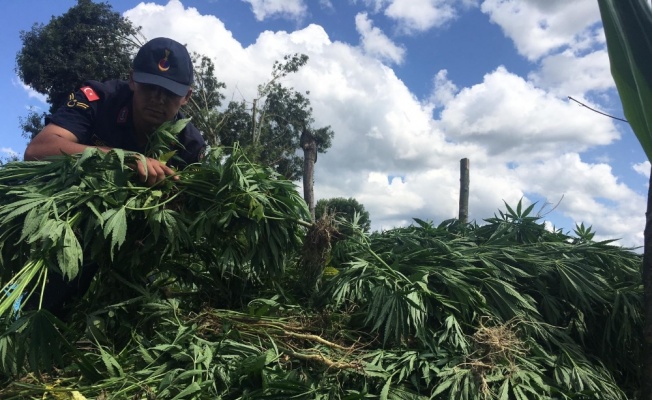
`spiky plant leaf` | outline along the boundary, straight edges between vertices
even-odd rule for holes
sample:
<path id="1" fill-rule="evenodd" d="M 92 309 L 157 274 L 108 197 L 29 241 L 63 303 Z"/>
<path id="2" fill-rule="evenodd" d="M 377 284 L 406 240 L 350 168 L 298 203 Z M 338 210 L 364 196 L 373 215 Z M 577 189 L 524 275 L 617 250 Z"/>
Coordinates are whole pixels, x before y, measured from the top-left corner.
<path id="1" fill-rule="evenodd" d="M 598 0 L 606 37 L 612 75 L 619 93 L 625 115 L 648 158 L 652 160 L 652 71 L 648 68 L 652 61 L 652 12 L 648 3 L 643 0 L 620 1 L 614 0 Z"/>

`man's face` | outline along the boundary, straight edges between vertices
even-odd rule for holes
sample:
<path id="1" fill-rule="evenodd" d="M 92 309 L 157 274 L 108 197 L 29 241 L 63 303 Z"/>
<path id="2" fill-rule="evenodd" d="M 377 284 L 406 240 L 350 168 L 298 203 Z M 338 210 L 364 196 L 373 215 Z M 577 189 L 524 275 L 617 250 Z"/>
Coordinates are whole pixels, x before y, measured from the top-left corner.
<path id="1" fill-rule="evenodd" d="M 134 94 L 133 99 L 133 116 L 135 124 L 148 130 L 153 130 L 162 124 L 163 122 L 172 120 L 182 106 L 187 103 L 191 94 L 191 90 L 189 90 L 186 96 L 179 96 L 159 86 L 149 84 L 137 83 L 130 77 L 129 84 Z"/>

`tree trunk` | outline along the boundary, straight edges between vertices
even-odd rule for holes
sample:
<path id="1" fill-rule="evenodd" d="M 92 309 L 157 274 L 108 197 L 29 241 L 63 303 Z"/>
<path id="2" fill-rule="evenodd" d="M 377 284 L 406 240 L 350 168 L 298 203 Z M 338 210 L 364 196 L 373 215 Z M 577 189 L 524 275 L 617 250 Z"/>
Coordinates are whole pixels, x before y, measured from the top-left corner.
<path id="1" fill-rule="evenodd" d="M 317 146 L 315 138 L 309 130 L 305 126 L 300 139 L 300 143 L 304 153 L 303 183 L 304 195 L 304 199 L 308 205 L 312 220 L 315 220 L 314 182 L 314 168 L 317 158 Z"/>
<path id="2" fill-rule="evenodd" d="M 644 292 L 644 310 L 645 314 L 644 331 L 644 352 L 642 361 L 643 363 L 642 390 L 642 399 L 652 400 L 652 171 L 651 171 L 646 214 L 646 221 L 644 233 L 644 245 L 643 268 L 642 272 Z"/>

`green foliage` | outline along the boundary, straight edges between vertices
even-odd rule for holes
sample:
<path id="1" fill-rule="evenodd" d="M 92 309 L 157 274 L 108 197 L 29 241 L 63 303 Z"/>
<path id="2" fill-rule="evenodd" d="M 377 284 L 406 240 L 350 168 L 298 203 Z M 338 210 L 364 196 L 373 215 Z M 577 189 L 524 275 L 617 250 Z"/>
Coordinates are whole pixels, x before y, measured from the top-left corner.
<path id="1" fill-rule="evenodd" d="M 619 93 L 625 115 L 648 158 L 652 160 L 652 115 L 650 111 L 652 107 L 652 73 L 649 68 L 652 57 L 652 12 L 648 3 L 643 0 L 622 1 L 606 0 L 598 0 L 607 43 L 612 75 Z"/>
<path id="2" fill-rule="evenodd" d="M 579 393 L 592 398 L 624 398 L 637 390 L 641 348 L 642 300 L 640 273 L 641 256 L 602 242 L 574 238 L 558 232 L 550 232 L 520 205 L 487 220 L 488 224 L 462 226 L 451 220 L 437 226 L 417 219 L 417 226 L 375 233 L 367 240 L 361 237 L 359 249 L 349 253 L 350 262 L 327 281 L 323 296 L 324 306 L 333 305 L 339 310 L 354 307 L 356 311 L 352 317 L 364 331 L 378 335 L 381 345 L 391 351 L 401 348 L 433 353 L 435 359 L 427 374 L 415 367 L 406 375 L 434 397 L 447 395 L 451 398 L 570 398 Z M 429 375 L 428 384 L 420 380 Z"/>
<path id="3" fill-rule="evenodd" d="M 19 117 L 19 124 L 23 132 L 21 135 L 27 139 L 30 139 L 37 135 L 44 127 L 44 122 L 47 115 L 45 112 L 40 114 L 32 108 L 29 108 L 27 117 Z"/>
<path id="4" fill-rule="evenodd" d="M 226 87 L 224 83 L 217 80 L 215 76 L 215 66 L 210 58 L 193 53 L 194 76 L 193 93 L 187 105 L 182 108 L 187 117 L 191 118 L 194 124 L 202 133 L 205 139 L 210 146 L 217 146 L 221 144 L 220 131 L 224 117 L 220 111 L 220 108 L 225 97 L 220 91 Z"/>
<path id="5" fill-rule="evenodd" d="M 301 147 L 301 135 L 306 129 L 314 136 L 318 153 L 324 153 L 329 148 L 334 134 L 329 126 L 318 128 L 313 127 L 315 121 L 312 115 L 312 109 L 308 95 L 282 85 L 280 81 L 290 73 L 295 73 L 308 62 L 308 57 L 302 54 L 286 55 L 283 61 L 276 61 L 273 66 L 271 80 L 258 86 L 258 96 L 250 107 L 246 102 L 230 102 L 221 117 L 219 135 L 220 143 L 228 147 L 238 143 L 245 149 L 246 153 L 252 160 L 273 168 L 284 177 L 291 180 L 297 180 L 301 178 L 303 170 L 303 158 L 296 153 Z"/>
<path id="6" fill-rule="evenodd" d="M 212 146 L 223 145 L 227 152 L 237 144 L 242 148 L 248 158 L 260 164 L 274 168 L 280 174 L 290 180 L 299 180 L 303 172 L 303 159 L 298 152 L 301 148 L 301 134 L 307 130 L 315 137 L 318 152 L 325 153 L 330 146 L 334 134 L 329 126 L 318 128 L 313 127 L 314 121 L 308 93 L 304 94 L 282 85 L 281 80 L 288 75 L 296 72 L 307 63 L 308 57 L 302 54 L 286 55 L 283 60 L 274 62 L 271 79 L 258 87 L 258 97 L 252 101 L 231 101 L 222 109 L 222 102 L 225 97 L 220 91 L 226 88 L 224 84 L 216 79 L 214 63 L 208 58 L 195 54 L 195 87 L 190 101 L 183 110 L 203 134 L 208 143 Z"/>
<path id="7" fill-rule="evenodd" d="M 133 275 L 147 276 L 153 266 L 144 268 L 142 255 L 156 254 L 161 260 L 179 256 L 206 257 L 203 262 L 219 262 L 220 273 L 238 271 L 246 263 L 249 267 L 249 280 L 259 275 L 274 275 L 283 270 L 287 251 L 298 245 L 300 232 L 294 221 L 306 217 L 305 205 L 290 182 L 273 178 L 273 173 L 263 168 L 252 166 L 236 151 L 222 163 L 218 149 L 201 164 L 180 171 L 178 181 L 167 181 L 162 185 L 149 188 L 134 184 L 134 173 L 128 166 L 127 160 L 136 154 L 117 150 L 106 153 L 90 148 L 80 155 L 59 157 L 47 162 L 9 163 L 0 172 L 1 205 L 0 218 L 5 228 L 0 236 L 2 260 L 2 281 L 9 282 L 29 262 L 42 262 L 53 271 L 69 278 L 75 277 L 85 258 L 107 264 Z M 195 249 L 208 237 L 214 238 L 229 237 L 222 243 L 218 238 L 211 245 L 214 251 L 227 259 L 216 259 L 216 255 Z"/>
<path id="8" fill-rule="evenodd" d="M 416 219 L 413 226 L 366 234 L 359 228 L 343 239 L 336 273 L 327 275 L 309 303 L 303 296 L 295 251 L 300 247 L 307 210 L 291 183 L 261 167 L 248 163 L 237 149 L 227 158 L 217 148 L 208 158 L 179 172 L 181 179 L 150 188 L 138 187 L 128 166 L 131 154 L 115 151 L 107 154 L 92 152 L 35 163 L 11 163 L 0 169 L 2 283 L 17 285 L 4 300 L 4 333 L 0 338 L 0 368 L 6 376 L 0 398 L 37 398 L 76 392 L 93 398 L 244 398 L 531 399 L 622 399 L 635 397 L 639 382 L 642 312 L 640 256 L 606 241 L 595 241 L 590 227 L 577 226 L 577 237 L 549 230 L 531 212 L 533 207 L 508 206 L 481 226 L 452 220 L 437 225 Z M 42 271 L 71 274 L 89 258 L 103 264 L 87 296 L 74 307 L 65 324 L 43 311 L 22 313 L 19 319 L 9 312 L 16 297 Z"/>
<path id="9" fill-rule="evenodd" d="M 131 66 L 131 56 L 138 43 L 134 41 L 139 30 L 118 13 L 113 11 L 109 3 L 94 3 L 90 0 L 78 0 L 76 5 L 59 17 L 53 17 L 47 25 L 34 25 L 31 30 L 21 32 L 22 48 L 16 58 L 18 74 L 22 81 L 38 92 L 47 95 L 53 111 L 63 104 L 69 93 L 77 89 L 85 79 L 103 80 L 107 79 L 126 78 Z"/>
<path id="10" fill-rule="evenodd" d="M 320 199 L 315 206 L 315 214 L 317 219 L 321 218 L 324 214 L 329 213 L 333 214 L 338 219 L 342 219 L 350 223 L 356 220 L 359 228 L 365 233 L 370 230 L 371 224 L 369 213 L 365 210 L 364 205 L 360 203 L 354 198 L 347 198 L 338 197 L 340 198 Z"/>

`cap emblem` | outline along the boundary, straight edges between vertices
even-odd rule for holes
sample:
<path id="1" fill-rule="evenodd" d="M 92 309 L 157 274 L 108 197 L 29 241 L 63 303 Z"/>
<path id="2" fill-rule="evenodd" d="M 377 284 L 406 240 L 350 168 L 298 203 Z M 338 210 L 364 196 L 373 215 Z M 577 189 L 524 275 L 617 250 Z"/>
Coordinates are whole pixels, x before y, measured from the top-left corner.
<path id="1" fill-rule="evenodd" d="M 169 70 L 170 68 L 170 64 L 168 58 L 170 54 L 170 52 L 167 48 L 165 51 L 165 57 L 160 60 L 158 64 L 158 68 L 161 72 L 165 72 Z"/>

